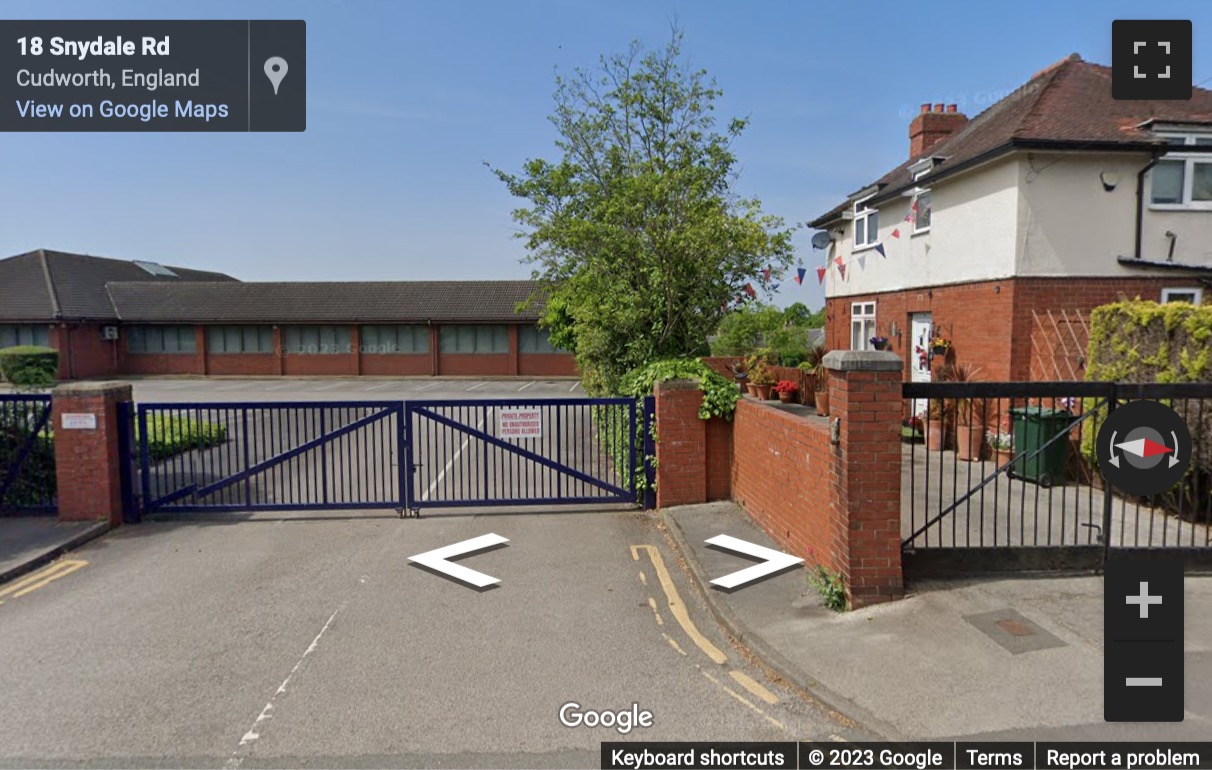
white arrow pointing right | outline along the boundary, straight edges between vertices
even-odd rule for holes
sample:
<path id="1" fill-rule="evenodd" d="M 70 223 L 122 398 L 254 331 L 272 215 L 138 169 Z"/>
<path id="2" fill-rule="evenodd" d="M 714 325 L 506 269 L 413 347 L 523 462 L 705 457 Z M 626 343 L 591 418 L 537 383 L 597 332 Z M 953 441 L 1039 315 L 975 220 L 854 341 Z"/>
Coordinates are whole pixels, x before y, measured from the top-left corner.
<path id="1" fill-rule="evenodd" d="M 417 563 L 448 576 L 480 588 L 501 582 L 496 578 L 470 569 L 449 561 L 448 559 L 508 542 L 507 538 L 494 534 L 487 534 L 407 558 L 409 561 Z"/>
<path id="2" fill-rule="evenodd" d="M 759 564 L 740 570 L 710 581 L 711 584 L 727 589 L 734 588 L 803 562 L 803 559 L 726 535 L 719 535 L 704 541 L 709 545 L 763 559 L 764 563 Z"/>

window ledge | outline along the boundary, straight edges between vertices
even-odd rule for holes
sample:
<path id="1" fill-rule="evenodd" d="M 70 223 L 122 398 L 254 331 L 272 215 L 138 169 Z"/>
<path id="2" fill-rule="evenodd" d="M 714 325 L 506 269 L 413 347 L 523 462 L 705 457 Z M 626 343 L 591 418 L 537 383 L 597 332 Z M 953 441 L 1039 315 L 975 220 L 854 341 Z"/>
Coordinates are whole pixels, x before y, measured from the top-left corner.
<path id="1" fill-rule="evenodd" d="M 931 228 L 927 227 L 922 229 L 916 229 L 911 232 L 910 237 L 915 237 L 919 235 L 929 234 Z"/>
<path id="2" fill-rule="evenodd" d="M 1156 204 L 1150 203 L 1147 208 L 1151 211 L 1180 212 L 1189 212 L 1206 213 L 1212 210 L 1212 202 L 1202 202 L 1198 204 Z"/>
<path id="3" fill-rule="evenodd" d="M 856 246 L 853 248 L 851 253 L 856 253 L 864 251 L 872 250 L 883 242 L 877 242 L 862 246 Z"/>

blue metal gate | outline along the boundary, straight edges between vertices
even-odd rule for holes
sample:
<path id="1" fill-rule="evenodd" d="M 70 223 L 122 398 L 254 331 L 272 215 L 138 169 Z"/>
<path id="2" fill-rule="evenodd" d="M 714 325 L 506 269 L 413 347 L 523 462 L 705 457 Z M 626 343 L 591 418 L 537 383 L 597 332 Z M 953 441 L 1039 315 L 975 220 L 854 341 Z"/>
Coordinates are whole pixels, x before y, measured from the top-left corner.
<path id="1" fill-rule="evenodd" d="M 399 402 L 348 402 L 332 402 L 140 404 L 136 409 L 134 431 L 138 450 L 142 512 L 237 511 L 404 508 L 406 477 L 401 459 L 404 455 L 403 404 Z"/>
<path id="2" fill-rule="evenodd" d="M 415 469 L 414 483 L 409 485 L 407 507 L 414 512 L 424 508 L 622 503 L 637 503 L 637 402 L 629 398 L 571 399 L 443 400 L 406 402 L 408 463 Z"/>
<path id="3" fill-rule="evenodd" d="M 0 399 L 0 515 L 15 514 L 54 514 L 57 510 L 57 496 L 51 416 L 52 402 L 50 395 L 1 394 Z"/>

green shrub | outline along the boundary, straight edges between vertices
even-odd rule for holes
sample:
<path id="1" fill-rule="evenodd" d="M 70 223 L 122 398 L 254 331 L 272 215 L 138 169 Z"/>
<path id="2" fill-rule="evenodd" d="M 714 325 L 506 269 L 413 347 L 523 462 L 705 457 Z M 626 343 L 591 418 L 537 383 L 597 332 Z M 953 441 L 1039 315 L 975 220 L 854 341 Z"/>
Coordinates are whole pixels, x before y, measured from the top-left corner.
<path id="1" fill-rule="evenodd" d="M 19 390 L 35 390 L 48 388 L 54 385 L 57 380 L 58 370 L 58 350 L 36 346 L 17 346 L 0 349 L 0 376 Z"/>
<path id="2" fill-rule="evenodd" d="M 699 358 L 682 358 L 658 361 L 624 375 L 620 388 L 620 395 L 638 398 L 652 394 L 656 382 L 683 379 L 691 379 L 699 381 L 699 388 L 703 393 L 703 403 L 699 413 L 700 418 L 720 417 L 731 420 L 740 393 L 735 384 L 716 372 Z"/>
<path id="3" fill-rule="evenodd" d="M 56 497 L 56 482 L 54 448 L 49 428 L 45 426 L 35 438 L 17 474 L 0 501 L 0 509 L 50 505 Z M 36 423 L 36 410 L 28 404 L 16 402 L 0 402 L 0 475 L 5 474 L 29 441 L 30 434 Z"/>
<path id="4" fill-rule="evenodd" d="M 1165 383 L 1212 382 L 1212 305 L 1196 306 L 1185 303 L 1157 303 L 1138 299 L 1099 307 L 1092 312 L 1086 381 L 1130 383 Z M 1212 486 L 1212 410 L 1196 406 L 1185 411 L 1181 405 L 1169 404 L 1186 419 L 1195 443 L 1193 455 L 1202 461 L 1192 464 L 1185 480 L 1160 503 L 1172 509 L 1178 509 L 1180 497 L 1184 511 L 1209 511 Z M 1096 464 L 1096 430 L 1084 430 L 1080 450 L 1087 463 Z M 1095 428 L 1105 418 L 1106 406 L 1093 418 Z M 1084 399 L 1083 412 L 1095 408 L 1095 400 Z"/>
<path id="5" fill-rule="evenodd" d="M 150 458 L 154 463 L 191 450 L 208 448 L 219 445 L 226 441 L 227 435 L 226 426 L 185 417 L 178 417 L 162 414 L 148 415 L 147 424 L 149 437 L 148 446 Z M 140 428 L 136 424 L 136 438 Z"/>

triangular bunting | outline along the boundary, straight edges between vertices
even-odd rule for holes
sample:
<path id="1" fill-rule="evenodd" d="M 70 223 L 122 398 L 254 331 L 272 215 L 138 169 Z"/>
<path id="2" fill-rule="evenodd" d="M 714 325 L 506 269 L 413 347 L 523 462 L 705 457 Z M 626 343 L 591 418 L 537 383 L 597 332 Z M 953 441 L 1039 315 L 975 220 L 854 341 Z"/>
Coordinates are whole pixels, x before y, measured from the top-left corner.
<path id="1" fill-rule="evenodd" d="M 886 258 L 885 248 L 881 242 L 875 245 L 875 249 L 882 257 Z"/>
<path id="2" fill-rule="evenodd" d="M 899 228 L 897 228 L 892 231 L 891 236 L 891 237 L 900 239 L 900 235 Z"/>
<path id="3" fill-rule="evenodd" d="M 799 267 L 801 268 L 797 268 L 797 274 L 794 279 L 796 283 L 802 285 L 806 272 L 805 268 Z"/>
<path id="4" fill-rule="evenodd" d="M 866 254 L 859 254 L 858 261 L 860 268 L 865 269 Z"/>
<path id="5" fill-rule="evenodd" d="M 762 270 L 763 281 L 769 281 L 771 276 L 771 268 L 768 267 Z"/>
<path id="6" fill-rule="evenodd" d="M 818 277 L 818 282 L 823 283 L 827 271 L 827 267 L 817 267 L 816 270 Z"/>
<path id="7" fill-rule="evenodd" d="M 846 272 L 845 268 L 845 264 L 841 264 L 837 267 L 839 267 L 839 271 L 842 278 L 845 279 Z"/>
<path id="8" fill-rule="evenodd" d="M 743 288 L 744 292 L 752 298 L 756 298 L 757 293 L 751 283 L 746 283 Z"/>
<path id="9" fill-rule="evenodd" d="M 777 291 L 779 288 L 781 284 L 779 283 L 772 283 L 770 287 L 771 292 L 772 291 Z"/>

